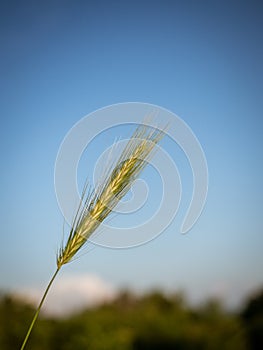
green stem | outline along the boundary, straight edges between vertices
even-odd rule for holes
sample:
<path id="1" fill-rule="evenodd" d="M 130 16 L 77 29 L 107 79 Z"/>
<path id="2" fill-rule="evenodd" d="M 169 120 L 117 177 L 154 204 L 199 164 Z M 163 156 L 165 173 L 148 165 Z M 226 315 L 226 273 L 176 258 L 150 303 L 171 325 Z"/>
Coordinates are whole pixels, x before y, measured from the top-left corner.
<path id="1" fill-rule="evenodd" d="M 33 319 L 28 330 L 22 345 L 20 349 L 21 350 L 23 350 L 24 349 L 31 332 L 35 323 L 37 319 L 42 306 L 50 288 L 59 271 L 60 267 L 55 271 L 55 272 L 48 285 L 46 289 L 38 307 L 35 314 Z"/>

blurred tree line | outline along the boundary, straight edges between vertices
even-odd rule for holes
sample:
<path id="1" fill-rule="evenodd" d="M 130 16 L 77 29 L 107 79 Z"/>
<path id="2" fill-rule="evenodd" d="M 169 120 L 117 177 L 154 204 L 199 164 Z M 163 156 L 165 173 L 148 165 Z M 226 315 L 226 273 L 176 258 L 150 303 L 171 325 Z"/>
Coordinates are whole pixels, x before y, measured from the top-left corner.
<path id="1" fill-rule="evenodd" d="M 232 314 L 222 310 L 219 303 L 212 301 L 197 309 L 189 308 L 181 296 L 167 297 L 157 291 L 139 298 L 124 291 L 119 297 L 112 302 L 93 309 L 86 310 L 76 315 L 61 319 L 55 318 L 40 317 L 32 333 L 27 346 L 29 350 L 113 350 L 153 350 L 162 349 L 192 350 L 251 349 L 263 349 L 263 291 L 250 299 L 239 314 Z M 0 298 L 0 350 L 12 350 L 19 349 L 35 310 L 32 306 L 4 294 Z"/>

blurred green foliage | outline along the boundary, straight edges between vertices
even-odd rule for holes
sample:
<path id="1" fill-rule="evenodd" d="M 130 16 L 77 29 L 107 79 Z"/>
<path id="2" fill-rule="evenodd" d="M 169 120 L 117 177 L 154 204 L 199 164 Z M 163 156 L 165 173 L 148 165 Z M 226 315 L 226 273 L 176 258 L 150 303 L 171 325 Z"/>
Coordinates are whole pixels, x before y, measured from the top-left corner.
<path id="1" fill-rule="evenodd" d="M 197 309 L 190 308 L 180 296 L 167 297 L 157 291 L 139 298 L 124 291 L 119 297 L 112 302 L 93 309 L 89 309 L 64 319 L 55 319 L 40 317 L 32 333 L 27 346 L 28 350 L 82 350 L 86 349 L 93 350 L 147 350 L 168 349 L 189 350 L 194 349 L 211 350 L 224 349 L 228 350 L 263 349 L 262 335 L 263 331 L 263 293 L 251 299 L 245 306 L 241 314 L 231 314 L 223 310 L 218 302 L 212 301 Z M 0 298 L 0 350 L 10 350 L 19 349 L 28 326 L 34 314 L 34 310 L 30 305 L 3 294 Z"/>
<path id="2" fill-rule="evenodd" d="M 251 349 L 256 350 L 263 350 L 263 290 L 251 297 L 241 314 L 245 327 L 246 333 Z"/>

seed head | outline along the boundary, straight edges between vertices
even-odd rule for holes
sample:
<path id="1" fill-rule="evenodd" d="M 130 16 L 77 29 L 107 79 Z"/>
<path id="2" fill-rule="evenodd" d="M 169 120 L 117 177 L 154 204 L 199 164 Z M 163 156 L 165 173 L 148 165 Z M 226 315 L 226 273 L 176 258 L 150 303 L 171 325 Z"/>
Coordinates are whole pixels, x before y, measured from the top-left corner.
<path id="1" fill-rule="evenodd" d="M 131 188 L 132 184 L 146 165 L 155 146 L 159 142 L 165 133 L 157 128 L 154 129 L 142 124 L 137 127 L 121 154 L 116 163 L 107 169 L 104 176 L 104 180 L 91 191 L 87 191 L 87 186 L 84 187 L 79 207 L 72 224 L 66 244 L 60 248 L 57 257 L 57 264 L 58 268 L 71 261 L 75 255 L 99 226 L 109 215 L 119 202 Z"/>

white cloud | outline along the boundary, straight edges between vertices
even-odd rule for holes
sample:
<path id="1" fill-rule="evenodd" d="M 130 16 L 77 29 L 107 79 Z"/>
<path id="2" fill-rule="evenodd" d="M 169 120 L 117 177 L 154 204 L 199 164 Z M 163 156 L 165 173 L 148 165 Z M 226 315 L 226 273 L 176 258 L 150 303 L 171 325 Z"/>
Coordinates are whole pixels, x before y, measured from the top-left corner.
<path id="1" fill-rule="evenodd" d="M 77 312 L 86 307 L 90 307 L 95 306 L 103 302 L 112 300 L 116 296 L 117 292 L 114 287 L 97 276 L 88 274 L 83 274 L 79 275 L 62 275 L 58 277 L 51 289 L 43 306 L 43 313 L 54 316 L 63 316 L 75 312 Z M 26 288 L 16 293 L 20 296 L 36 305 L 39 303 L 44 291 L 39 288 Z"/>

